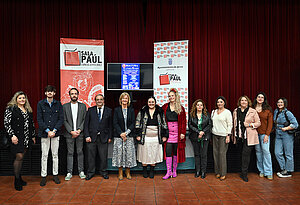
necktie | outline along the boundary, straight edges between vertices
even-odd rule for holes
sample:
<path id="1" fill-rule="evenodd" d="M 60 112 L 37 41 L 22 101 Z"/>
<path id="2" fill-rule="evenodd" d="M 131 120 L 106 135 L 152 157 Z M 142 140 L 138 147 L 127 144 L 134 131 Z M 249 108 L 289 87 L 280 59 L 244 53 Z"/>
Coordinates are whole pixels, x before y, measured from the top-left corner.
<path id="1" fill-rule="evenodd" d="M 100 123 L 101 120 L 101 108 L 98 108 L 98 117 Z"/>

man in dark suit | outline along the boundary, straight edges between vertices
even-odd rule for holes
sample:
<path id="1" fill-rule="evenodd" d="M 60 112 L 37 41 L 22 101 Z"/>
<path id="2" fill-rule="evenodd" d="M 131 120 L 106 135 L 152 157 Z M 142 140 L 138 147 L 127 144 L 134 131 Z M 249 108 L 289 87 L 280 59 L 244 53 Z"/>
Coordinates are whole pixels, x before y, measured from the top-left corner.
<path id="1" fill-rule="evenodd" d="M 76 88 L 71 88 L 69 93 L 71 100 L 70 102 L 63 105 L 64 117 L 64 125 L 66 131 L 64 135 L 66 139 L 67 148 L 68 152 L 67 157 L 67 175 L 64 179 L 68 181 L 72 178 L 73 168 L 73 163 L 74 147 L 76 142 L 77 159 L 78 163 L 78 170 L 80 179 L 85 179 L 86 177 L 84 173 L 83 152 L 83 135 L 84 123 L 86 112 L 86 108 L 85 104 L 78 102 L 78 98 L 79 92 Z"/>
<path id="2" fill-rule="evenodd" d="M 112 110 L 104 105 L 104 97 L 101 93 L 95 96 L 96 105 L 88 109 L 85 120 L 84 129 L 85 136 L 87 148 L 88 158 L 88 172 L 85 180 L 90 180 L 94 176 L 95 172 L 95 158 L 98 150 L 98 155 L 100 159 L 100 173 L 104 179 L 108 179 L 107 166 L 108 145 L 111 141 L 112 135 Z"/>

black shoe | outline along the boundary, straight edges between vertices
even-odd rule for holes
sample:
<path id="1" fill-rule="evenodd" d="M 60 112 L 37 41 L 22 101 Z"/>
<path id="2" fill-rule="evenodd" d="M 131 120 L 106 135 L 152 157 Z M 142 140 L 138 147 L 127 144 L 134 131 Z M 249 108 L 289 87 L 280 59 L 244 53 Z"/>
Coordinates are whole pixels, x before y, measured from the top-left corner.
<path id="1" fill-rule="evenodd" d="M 154 170 L 155 166 L 150 166 L 150 169 L 149 178 L 154 178 Z"/>
<path id="2" fill-rule="evenodd" d="M 148 177 L 147 168 L 147 166 L 143 166 L 143 177 L 146 178 Z"/>
<path id="3" fill-rule="evenodd" d="M 45 186 L 47 181 L 46 182 L 46 177 L 42 177 L 40 184 L 40 186 Z"/>
<path id="4" fill-rule="evenodd" d="M 248 178 L 247 175 L 242 174 L 240 175 L 241 179 L 245 182 L 248 182 Z"/>
<path id="5" fill-rule="evenodd" d="M 103 174 L 105 175 L 102 175 L 104 179 L 109 179 L 109 178 L 108 174 Z"/>
<path id="6" fill-rule="evenodd" d="M 21 176 L 20 177 L 20 181 L 22 186 L 26 186 L 27 184 L 27 182 L 23 180 Z"/>
<path id="7" fill-rule="evenodd" d="M 195 178 L 198 178 L 200 175 L 200 171 L 196 171 L 195 174 Z"/>
<path id="8" fill-rule="evenodd" d="M 89 180 L 93 178 L 94 175 L 87 175 L 85 179 L 85 180 Z"/>
<path id="9" fill-rule="evenodd" d="M 201 173 L 201 177 L 203 180 L 206 176 L 206 173 L 204 172 Z"/>
<path id="10" fill-rule="evenodd" d="M 17 191 L 21 191 L 23 188 L 21 183 L 20 178 L 15 178 L 14 185 L 14 186 Z"/>
<path id="11" fill-rule="evenodd" d="M 58 177 L 58 175 L 54 175 L 53 177 L 53 181 L 57 184 L 60 184 L 61 183 Z"/>

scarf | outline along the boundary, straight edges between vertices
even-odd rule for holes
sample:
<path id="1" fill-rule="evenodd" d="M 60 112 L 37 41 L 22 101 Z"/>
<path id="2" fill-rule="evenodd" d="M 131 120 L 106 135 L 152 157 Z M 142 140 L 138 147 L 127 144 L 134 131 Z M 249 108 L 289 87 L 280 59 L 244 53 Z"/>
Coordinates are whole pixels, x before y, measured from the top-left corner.
<path id="1" fill-rule="evenodd" d="M 242 139 L 245 139 L 245 135 L 246 127 L 244 125 L 245 118 L 247 113 L 249 109 L 249 107 L 247 107 L 242 113 L 241 108 L 238 108 L 237 111 L 237 124 L 236 129 L 237 137 L 241 136 L 239 135 L 241 134 Z M 241 133 L 238 132 L 241 130 Z"/>

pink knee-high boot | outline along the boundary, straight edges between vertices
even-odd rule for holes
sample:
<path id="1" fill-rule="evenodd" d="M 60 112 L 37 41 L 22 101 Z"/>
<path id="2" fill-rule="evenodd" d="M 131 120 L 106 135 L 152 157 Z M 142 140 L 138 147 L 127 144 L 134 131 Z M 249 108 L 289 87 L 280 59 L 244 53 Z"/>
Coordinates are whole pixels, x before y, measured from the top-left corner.
<path id="1" fill-rule="evenodd" d="M 177 156 L 173 156 L 173 172 L 172 177 L 175 178 L 177 177 L 177 172 L 176 174 L 177 168 L 177 164 L 178 166 L 177 160 Z"/>
<path id="2" fill-rule="evenodd" d="M 167 171 L 166 175 L 162 178 L 164 179 L 167 179 L 171 177 L 172 177 L 172 157 L 166 157 L 166 161 Z"/>

